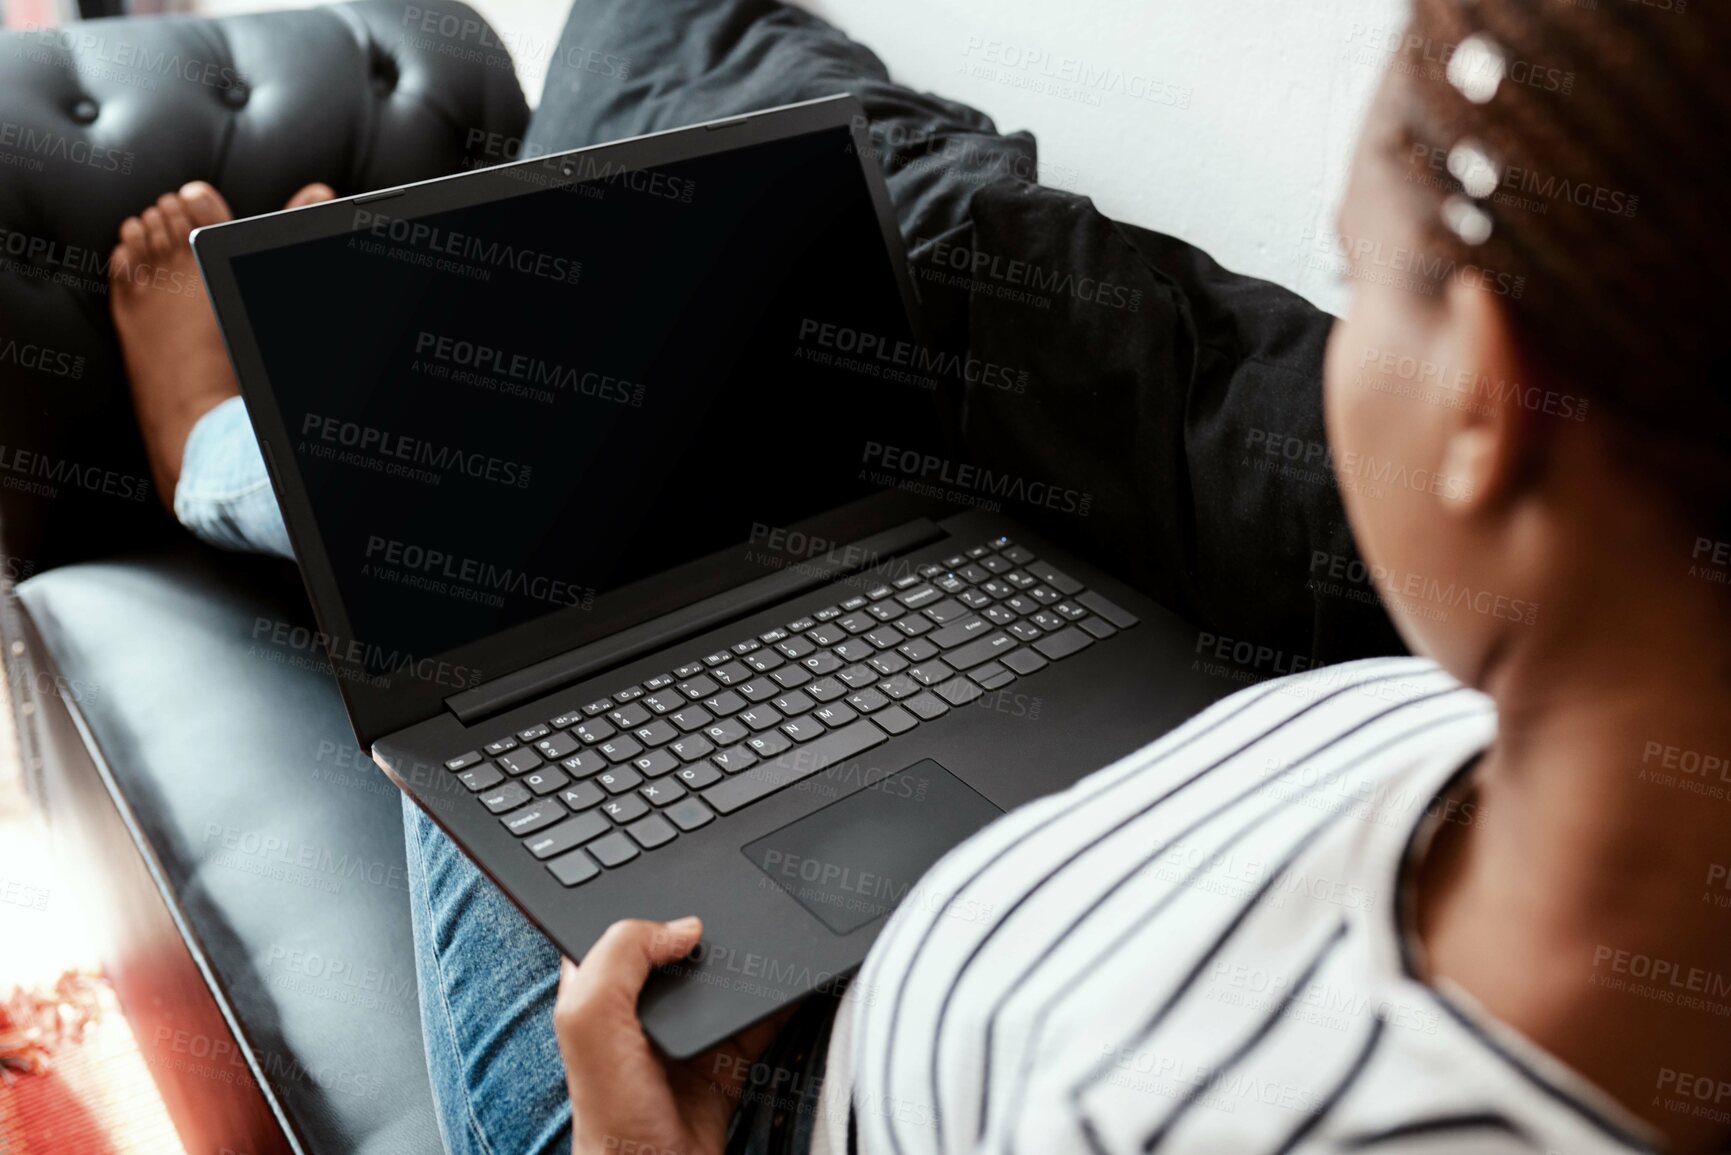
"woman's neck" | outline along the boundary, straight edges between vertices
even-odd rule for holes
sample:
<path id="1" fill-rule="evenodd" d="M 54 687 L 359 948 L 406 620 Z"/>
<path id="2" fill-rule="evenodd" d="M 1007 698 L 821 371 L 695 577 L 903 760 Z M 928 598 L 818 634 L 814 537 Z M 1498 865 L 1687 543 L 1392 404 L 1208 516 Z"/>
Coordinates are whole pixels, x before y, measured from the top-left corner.
<path id="1" fill-rule="evenodd" d="M 1539 675 L 1507 661 L 1485 687 L 1499 702 L 1499 736 L 1474 776 L 1479 818 L 1473 827 L 1445 827 L 1419 873 L 1419 928 L 1432 977 L 1447 977 L 1465 987 L 1493 1013 L 1563 1059 L 1671 1138 L 1678 1151 L 1713 1150 L 1731 1140 L 1731 1126 L 1695 1115 L 1699 1076 L 1717 1088 L 1731 1076 L 1731 729 L 1731 687 L 1723 654 L 1658 664 L 1654 654 L 1686 652 L 1657 646 L 1633 640 L 1622 654 L 1597 653 L 1595 663 Z"/>

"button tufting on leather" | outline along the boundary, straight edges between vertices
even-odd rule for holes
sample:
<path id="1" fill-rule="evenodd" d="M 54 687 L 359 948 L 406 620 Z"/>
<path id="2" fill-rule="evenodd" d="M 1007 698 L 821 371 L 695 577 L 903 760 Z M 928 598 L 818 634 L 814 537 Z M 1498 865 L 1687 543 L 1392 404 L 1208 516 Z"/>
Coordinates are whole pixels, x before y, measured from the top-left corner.
<path id="1" fill-rule="evenodd" d="M 93 99 L 86 97 L 78 99 L 72 106 L 71 113 L 74 120 L 81 125 L 88 125 L 97 119 L 99 107 Z"/>
<path id="2" fill-rule="evenodd" d="M 232 85 L 222 90 L 222 98 L 225 104 L 235 109 L 243 108 L 249 100 L 250 92 L 247 86 L 237 78 Z"/>
<path id="3" fill-rule="evenodd" d="M 396 60 L 375 44 L 371 60 L 371 86 L 376 96 L 383 97 L 394 91 L 400 79 L 400 72 Z"/>

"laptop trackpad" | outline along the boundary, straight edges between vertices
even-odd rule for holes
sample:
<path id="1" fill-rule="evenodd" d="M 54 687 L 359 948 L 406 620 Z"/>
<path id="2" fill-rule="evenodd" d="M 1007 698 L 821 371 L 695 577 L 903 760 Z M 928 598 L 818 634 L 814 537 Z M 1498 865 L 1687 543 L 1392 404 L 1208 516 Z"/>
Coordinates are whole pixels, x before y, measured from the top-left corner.
<path id="1" fill-rule="evenodd" d="M 889 776 L 743 847 L 748 858 L 833 932 L 845 935 L 889 912 L 910 894 L 919 897 L 919 880 L 942 855 L 999 816 L 1002 811 L 929 758 Z M 930 894 L 925 901 L 943 904 L 955 896 Z"/>

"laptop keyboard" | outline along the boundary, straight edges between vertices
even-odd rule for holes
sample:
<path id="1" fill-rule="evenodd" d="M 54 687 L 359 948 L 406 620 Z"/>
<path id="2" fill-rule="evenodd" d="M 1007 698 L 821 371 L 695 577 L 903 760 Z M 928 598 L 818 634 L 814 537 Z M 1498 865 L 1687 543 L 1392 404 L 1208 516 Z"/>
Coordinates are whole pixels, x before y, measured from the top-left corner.
<path id="1" fill-rule="evenodd" d="M 1138 619 L 1004 536 L 989 542 L 660 675 L 448 760 L 445 765 L 564 886 L 577 886 L 921 725 L 926 724 L 1137 623 Z"/>

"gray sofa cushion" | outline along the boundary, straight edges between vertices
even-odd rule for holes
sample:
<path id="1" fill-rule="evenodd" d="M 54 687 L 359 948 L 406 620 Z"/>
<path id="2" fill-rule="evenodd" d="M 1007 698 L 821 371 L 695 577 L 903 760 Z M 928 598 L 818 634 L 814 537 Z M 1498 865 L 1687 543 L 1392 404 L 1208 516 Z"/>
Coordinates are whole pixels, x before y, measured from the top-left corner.
<path id="1" fill-rule="evenodd" d="M 309 1150 L 427 1152 L 439 1146 L 421 1043 L 397 794 L 355 747 L 292 566 L 206 552 L 170 525 L 149 485 L 109 311 L 105 265 L 121 220 L 192 178 L 212 181 L 241 215 L 277 209 L 300 184 L 324 179 L 343 195 L 437 176 L 490 162 L 474 142 L 520 137 L 529 113 L 499 34 L 455 0 L 365 0 L 310 9 L 210 18 L 181 16 L 89 21 L 58 30 L 0 32 L 0 82 L 9 122 L 0 203 L 0 529 L 7 578 L 36 571 L 17 591 L 46 653 L 7 650 L 25 749 L 46 752 L 36 777 L 51 825 L 86 836 L 123 831 L 137 846 L 92 867 L 101 898 L 151 906 L 111 920 L 108 960 L 138 1022 L 234 1026 L 249 1045 L 252 1067 L 212 1035 L 185 1053 L 147 1028 L 138 1040 L 182 1126 L 247 1150 L 281 1150 L 268 1131 L 279 1121 Z M 228 1094 L 201 1075 L 239 1085 L 257 1072 L 281 1118 L 258 1118 L 258 1096 Z M 185 956 L 169 950 L 185 938 L 225 1014 L 216 1016 Z M 83 734 L 72 732 L 55 702 L 29 713 L 57 687 L 82 716 Z M 0 605 L 7 643 L 20 646 L 30 636 L 10 602 Z M 21 681 L 51 664 L 59 682 Z"/>
<path id="2" fill-rule="evenodd" d="M 61 567 L 23 582 L 18 591 L 60 676 L 83 689 L 79 710 L 157 863 L 184 926 L 238 1020 L 270 1087 L 312 1150 L 392 1153 L 440 1149 L 420 1033 L 398 792 L 357 748 L 312 630 L 297 575 L 286 563 L 240 558 L 187 544 L 156 554 Z M 139 1039 L 147 1060 L 167 1060 L 157 1039 Z"/>

